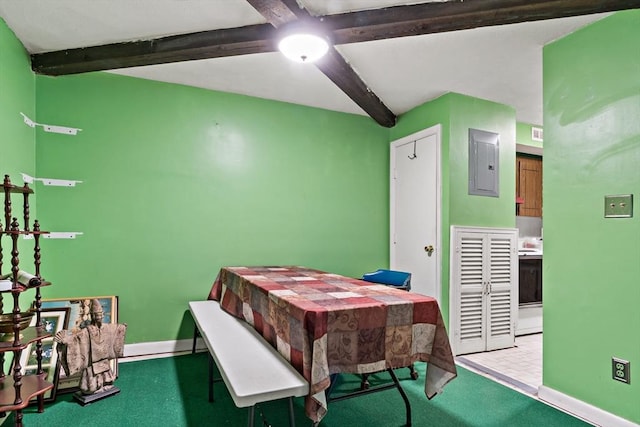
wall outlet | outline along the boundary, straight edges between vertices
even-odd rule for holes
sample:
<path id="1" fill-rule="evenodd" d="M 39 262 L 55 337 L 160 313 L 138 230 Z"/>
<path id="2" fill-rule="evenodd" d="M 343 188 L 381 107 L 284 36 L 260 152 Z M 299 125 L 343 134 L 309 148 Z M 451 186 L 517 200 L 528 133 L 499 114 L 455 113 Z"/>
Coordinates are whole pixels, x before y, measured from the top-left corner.
<path id="1" fill-rule="evenodd" d="M 630 384 L 630 362 L 625 360 L 620 359 L 613 357 L 612 360 L 612 376 L 614 380 L 620 381 L 625 383 Z"/>

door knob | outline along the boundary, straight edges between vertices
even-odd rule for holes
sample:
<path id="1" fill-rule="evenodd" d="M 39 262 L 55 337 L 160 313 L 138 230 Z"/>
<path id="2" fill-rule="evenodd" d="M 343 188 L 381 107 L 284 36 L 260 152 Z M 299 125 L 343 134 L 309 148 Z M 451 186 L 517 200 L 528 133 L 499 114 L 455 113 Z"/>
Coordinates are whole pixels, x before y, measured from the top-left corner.
<path id="1" fill-rule="evenodd" d="M 425 252 L 429 253 L 428 254 L 428 256 L 431 256 L 434 250 L 434 247 L 431 245 L 429 245 L 424 247 Z"/>

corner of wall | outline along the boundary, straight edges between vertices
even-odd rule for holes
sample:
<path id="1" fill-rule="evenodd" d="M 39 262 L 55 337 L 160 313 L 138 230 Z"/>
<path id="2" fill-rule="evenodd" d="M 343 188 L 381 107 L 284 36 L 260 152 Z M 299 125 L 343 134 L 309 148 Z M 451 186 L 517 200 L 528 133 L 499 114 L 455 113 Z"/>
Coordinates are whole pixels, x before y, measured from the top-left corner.
<path id="1" fill-rule="evenodd" d="M 30 64 L 30 57 L 22 45 L 4 21 L 0 20 L 0 91 L 2 95 L 0 99 L 0 127 L 3 131 L 2 174 L 8 174 L 12 177 L 14 182 L 18 180 L 19 172 L 35 173 L 35 140 L 36 134 L 34 129 L 26 125 L 20 112 L 35 120 L 35 80 Z"/>

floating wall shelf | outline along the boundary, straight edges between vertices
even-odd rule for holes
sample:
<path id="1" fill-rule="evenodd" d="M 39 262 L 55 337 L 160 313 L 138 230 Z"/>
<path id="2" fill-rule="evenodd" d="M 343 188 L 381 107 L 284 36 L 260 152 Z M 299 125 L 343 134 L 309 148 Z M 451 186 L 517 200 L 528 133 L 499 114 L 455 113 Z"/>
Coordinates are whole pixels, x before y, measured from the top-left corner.
<path id="1" fill-rule="evenodd" d="M 78 135 L 76 134 L 83 129 L 62 126 L 43 124 L 37 123 L 32 120 L 23 113 L 19 113 L 23 116 L 24 122 L 26 124 L 30 127 L 34 128 L 37 126 L 41 126 L 46 132 L 63 134 L 72 135 Z"/>
<path id="2" fill-rule="evenodd" d="M 83 235 L 83 232 L 50 232 L 47 234 L 42 234 L 41 237 L 45 239 L 74 239 L 79 235 Z M 24 239 L 26 240 L 33 239 L 33 235 L 24 235 Z"/>
<path id="3" fill-rule="evenodd" d="M 31 184 L 38 180 L 47 186 L 56 186 L 75 187 L 76 183 L 81 183 L 84 181 L 72 180 L 65 180 L 49 178 L 40 178 L 32 177 L 22 172 L 22 177 L 25 182 Z"/>

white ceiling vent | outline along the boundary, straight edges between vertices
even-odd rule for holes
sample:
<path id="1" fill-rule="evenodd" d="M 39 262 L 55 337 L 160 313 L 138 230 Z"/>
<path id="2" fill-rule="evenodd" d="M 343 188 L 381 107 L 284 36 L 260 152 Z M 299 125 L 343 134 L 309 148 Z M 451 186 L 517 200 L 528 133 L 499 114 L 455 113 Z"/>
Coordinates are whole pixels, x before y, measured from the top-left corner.
<path id="1" fill-rule="evenodd" d="M 542 142 L 543 140 L 543 129 L 538 127 L 532 127 L 531 130 L 531 138 L 533 141 L 537 141 Z"/>

